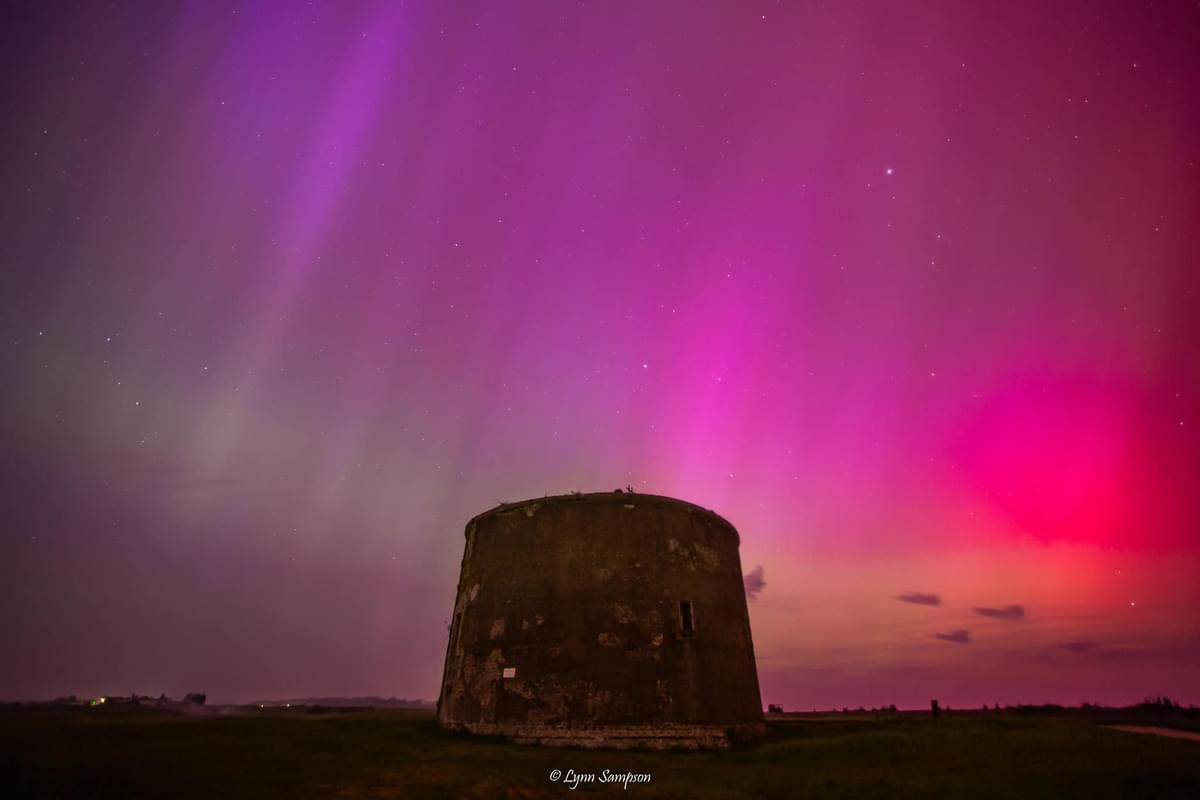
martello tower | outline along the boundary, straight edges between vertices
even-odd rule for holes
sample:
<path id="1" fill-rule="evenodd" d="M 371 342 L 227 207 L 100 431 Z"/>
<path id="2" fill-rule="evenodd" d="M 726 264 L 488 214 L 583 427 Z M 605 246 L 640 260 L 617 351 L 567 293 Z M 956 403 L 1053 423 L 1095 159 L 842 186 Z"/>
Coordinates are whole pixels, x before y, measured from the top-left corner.
<path id="1" fill-rule="evenodd" d="M 733 741 L 761 737 L 764 725 L 735 527 L 715 513 L 686 502 L 660 496 L 619 492 L 555 496 L 502 505 L 469 520 L 437 714 L 443 727 L 540 743 L 614 747 L 727 747 Z"/>

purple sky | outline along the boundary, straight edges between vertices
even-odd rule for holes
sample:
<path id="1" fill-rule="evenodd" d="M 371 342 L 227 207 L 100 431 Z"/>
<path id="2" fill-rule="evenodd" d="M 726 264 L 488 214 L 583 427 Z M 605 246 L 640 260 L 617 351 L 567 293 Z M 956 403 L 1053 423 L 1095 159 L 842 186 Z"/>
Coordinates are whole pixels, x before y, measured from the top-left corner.
<path id="1" fill-rule="evenodd" d="M 6 7 L 0 19 L 0 175 L 0 604 L 0 697 L 205 690 L 214 702 L 315 694 L 436 696 L 466 519 L 502 500 L 631 485 L 712 507 L 740 528 L 745 571 L 762 565 L 765 585 L 750 605 L 764 701 L 799 707 L 1137 700 L 1149 693 L 1200 703 L 1200 188 L 1200 10 L 1195 3 L 735 3 L 127 3 Z"/>

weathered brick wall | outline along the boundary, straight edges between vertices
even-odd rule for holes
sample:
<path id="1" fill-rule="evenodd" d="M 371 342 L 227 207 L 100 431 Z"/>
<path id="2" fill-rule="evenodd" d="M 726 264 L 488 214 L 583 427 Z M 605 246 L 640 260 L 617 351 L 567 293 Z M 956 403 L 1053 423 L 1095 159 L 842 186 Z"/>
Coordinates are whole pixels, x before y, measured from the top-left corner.
<path id="1" fill-rule="evenodd" d="M 752 738 L 762 732 L 762 715 L 735 528 L 718 515 L 689 503 L 653 495 L 606 493 L 552 497 L 504 505 L 474 518 L 467 525 L 465 550 L 448 647 L 438 718 L 443 726 L 533 741 L 608 746 L 726 746 L 731 738 Z M 685 631 L 679 603 L 690 603 L 695 630 Z"/>

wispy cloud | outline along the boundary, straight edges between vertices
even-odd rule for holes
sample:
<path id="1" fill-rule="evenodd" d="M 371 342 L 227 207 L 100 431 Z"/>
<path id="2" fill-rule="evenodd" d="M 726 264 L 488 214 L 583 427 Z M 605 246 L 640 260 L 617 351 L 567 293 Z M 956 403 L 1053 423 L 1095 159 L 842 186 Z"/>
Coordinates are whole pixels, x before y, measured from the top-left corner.
<path id="1" fill-rule="evenodd" d="M 966 644 L 970 643 L 970 635 L 968 630 L 960 629 L 949 633 L 935 633 L 933 637 L 943 641 L 959 644 Z"/>
<path id="2" fill-rule="evenodd" d="M 912 604 L 928 606 L 941 606 L 941 599 L 938 594 L 931 593 L 909 592 L 895 597 L 899 601 Z"/>
<path id="3" fill-rule="evenodd" d="M 1016 620 L 1022 620 L 1025 616 L 1025 607 L 1019 604 L 1015 604 L 1002 608 L 995 608 L 977 607 L 973 609 L 974 613 L 981 616 L 995 619 Z"/>
<path id="4" fill-rule="evenodd" d="M 1092 641 L 1070 641 L 1059 644 L 1060 648 L 1075 653 L 1082 653 L 1090 651 L 1100 646 L 1100 643 Z"/>
<path id="5" fill-rule="evenodd" d="M 766 583 L 764 576 L 764 568 L 760 565 L 744 576 L 744 583 L 746 594 L 749 599 L 755 599 L 764 590 Z"/>

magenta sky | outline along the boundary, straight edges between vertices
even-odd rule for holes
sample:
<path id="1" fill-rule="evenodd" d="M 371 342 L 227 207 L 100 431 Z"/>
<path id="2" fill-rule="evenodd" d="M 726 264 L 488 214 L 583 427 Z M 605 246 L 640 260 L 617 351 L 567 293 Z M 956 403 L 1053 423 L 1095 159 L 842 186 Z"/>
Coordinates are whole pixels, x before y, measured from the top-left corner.
<path id="1" fill-rule="evenodd" d="M 740 528 L 745 571 L 762 565 L 767 586 L 750 604 L 764 700 L 794 707 L 1136 700 L 1153 692 L 1200 704 L 1200 168 L 1200 12 L 1195 3 L 734 3 L 148 3 L 6 6 L 0 24 L 0 94 L 4 110 L 0 195 L 1 697 L 205 690 L 215 702 L 320 693 L 435 697 L 466 519 L 502 500 L 627 485 L 708 505 Z"/>

